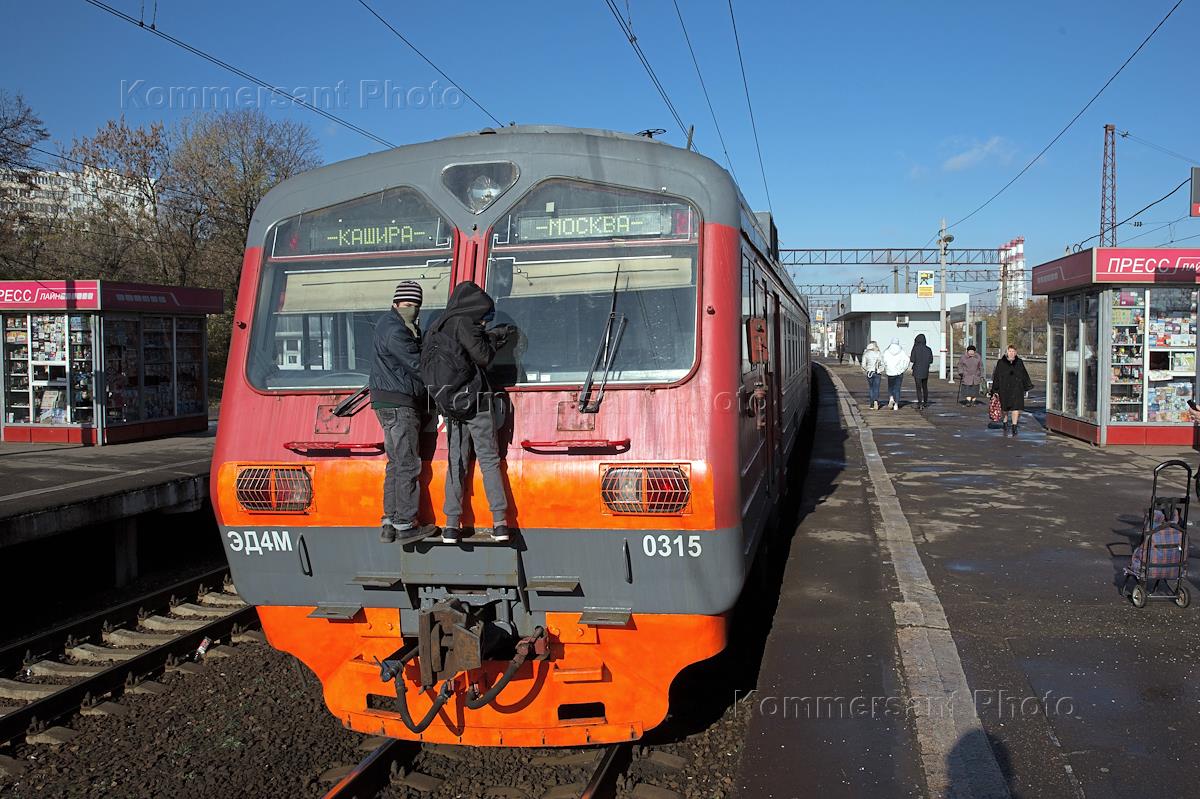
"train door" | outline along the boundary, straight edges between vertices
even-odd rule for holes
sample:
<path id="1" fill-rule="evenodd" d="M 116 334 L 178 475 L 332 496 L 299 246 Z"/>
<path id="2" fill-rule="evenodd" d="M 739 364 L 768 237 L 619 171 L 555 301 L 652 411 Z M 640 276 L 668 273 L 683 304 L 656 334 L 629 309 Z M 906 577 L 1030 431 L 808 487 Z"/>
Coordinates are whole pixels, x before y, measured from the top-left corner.
<path id="1" fill-rule="evenodd" d="M 770 337 L 769 355 L 768 404 L 769 449 L 772 454 L 772 489 L 774 493 L 779 481 L 783 479 L 783 472 L 786 466 L 783 460 L 782 435 L 782 390 L 784 378 L 783 365 L 784 348 L 782 333 L 781 306 L 779 294 L 772 292 L 768 294 L 769 324 L 768 329 Z"/>

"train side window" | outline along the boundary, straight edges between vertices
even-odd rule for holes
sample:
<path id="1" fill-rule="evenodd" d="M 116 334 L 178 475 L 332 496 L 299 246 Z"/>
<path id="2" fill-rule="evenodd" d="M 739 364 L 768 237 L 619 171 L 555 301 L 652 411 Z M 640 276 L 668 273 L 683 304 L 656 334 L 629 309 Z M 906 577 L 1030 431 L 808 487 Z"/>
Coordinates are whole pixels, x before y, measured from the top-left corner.
<path id="1" fill-rule="evenodd" d="M 751 261 L 743 249 L 741 256 L 742 269 L 741 288 L 742 320 L 741 329 L 742 374 L 750 371 L 751 367 L 749 355 L 747 325 L 750 318 L 753 314 L 753 275 Z"/>

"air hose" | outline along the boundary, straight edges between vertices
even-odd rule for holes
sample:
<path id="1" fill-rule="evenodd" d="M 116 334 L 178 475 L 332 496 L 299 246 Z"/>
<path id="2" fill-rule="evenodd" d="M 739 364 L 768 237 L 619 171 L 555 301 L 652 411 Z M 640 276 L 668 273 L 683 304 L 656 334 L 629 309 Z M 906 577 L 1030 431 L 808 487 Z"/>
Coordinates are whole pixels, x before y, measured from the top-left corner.
<path id="1" fill-rule="evenodd" d="M 403 680 L 399 678 L 405 665 L 415 657 L 419 647 L 414 646 L 400 658 L 398 663 L 390 659 L 381 664 L 381 677 L 385 682 L 396 678 L 396 693 L 398 701 L 397 711 L 406 727 L 415 734 L 423 733 L 452 695 L 452 680 L 445 680 L 429 709 L 419 722 L 414 723 L 407 702 L 407 690 Z"/>
<path id="2" fill-rule="evenodd" d="M 533 635 L 521 639 L 516 646 L 516 652 L 505 671 L 486 693 L 480 695 L 473 684 L 464 702 L 467 708 L 477 710 L 482 708 L 494 700 L 512 679 L 529 656 L 531 648 L 545 634 L 543 628 L 537 627 Z"/>

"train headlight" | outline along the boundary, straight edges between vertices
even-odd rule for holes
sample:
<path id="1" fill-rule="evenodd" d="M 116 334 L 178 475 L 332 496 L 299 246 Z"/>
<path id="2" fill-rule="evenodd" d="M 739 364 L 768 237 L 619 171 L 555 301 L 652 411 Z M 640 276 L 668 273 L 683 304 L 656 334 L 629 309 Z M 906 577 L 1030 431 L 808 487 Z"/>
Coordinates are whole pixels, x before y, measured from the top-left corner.
<path id="1" fill-rule="evenodd" d="M 245 510 L 255 512 L 305 513 L 311 507 L 313 496 L 312 479 L 308 468 L 300 466 L 277 466 L 273 467 L 253 466 L 238 468 L 235 480 L 235 491 L 238 502 Z"/>
<path id="2" fill-rule="evenodd" d="M 608 468 L 601 477 L 601 497 L 607 508 L 614 514 L 673 514 L 681 512 L 689 505 L 691 489 L 689 476 L 683 468 L 675 466 L 657 466 L 637 467 L 620 466 Z"/>

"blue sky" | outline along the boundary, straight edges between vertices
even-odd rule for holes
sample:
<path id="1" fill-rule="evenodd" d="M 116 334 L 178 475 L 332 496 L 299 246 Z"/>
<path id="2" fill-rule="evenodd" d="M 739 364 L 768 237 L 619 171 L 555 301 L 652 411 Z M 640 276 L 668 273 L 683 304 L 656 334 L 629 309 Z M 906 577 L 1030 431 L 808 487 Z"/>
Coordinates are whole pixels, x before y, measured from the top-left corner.
<path id="1" fill-rule="evenodd" d="M 1012 2 L 734 2 L 774 210 L 785 247 L 920 246 L 929 240 L 943 215 L 953 223 L 1003 185 L 1075 114 L 1173 5 L 1173 0 Z M 683 144 L 681 135 L 602 0 L 426 3 L 371 0 L 373 6 L 502 121 L 545 122 L 633 131 L 666 127 L 668 141 Z M 421 141 L 492 124 L 481 111 L 429 85 L 439 77 L 354 0 L 331 2 L 161 2 L 156 17 L 161 28 L 268 81 L 291 88 L 344 87 L 326 94 L 338 114 L 394 143 Z M 1200 159 L 1200 103 L 1196 102 L 1195 32 L 1200 29 L 1200 0 L 1187 0 L 1142 52 L 1047 156 L 993 204 L 954 231 L 960 246 L 991 247 L 1023 234 L 1031 264 L 1059 256 L 1064 246 L 1098 232 L 1102 125 L 1107 122 L 1166 148 Z M 163 107 L 164 86 L 247 86 L 247 82 L 79 0 L 18 4 L 10 0 L 5 9 L 5 47 L 0 50 L 0 87 L 22 92 L 60 143 L 88 133 L 122 112 L 133 125 L 179 118 L 190 109 Z M 679 0 L 740 184 L 753 207 L 766 206 L 725 0 Z M 685 122 L 696 124 L 696 146 L 722 164 L 725 160 L 670 0 L 617 0 Z M 1188 164 L 1124 138 L 1118 142 L 1118 215 L 1121 219 L 1177 185 L 1187 174 Z M 381 149 L 376 143 L 294 106 L 267 111 L 309 122 L 320 141 L 326 162 Z M 1146 227 L 1121 229 L 1121 242 L 1187 213 L 1185 190 L 1143 215 Z M 807 282 L 881 281 L 891 274 L 870 266 L 806 272 Z M 1185 220 L 1174 227 L 1175 238 L 1200 233 L 1200 220 Z M 139 17 L 143 0 L 109 0 L 118 9 Z M 1169 228 L 1128 243 L 1152 245 L 1168 241 Z M 432 95 L 451 108 L 411 108 Z M 155 0 L 145 0 L 147 22 Z"/>

